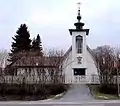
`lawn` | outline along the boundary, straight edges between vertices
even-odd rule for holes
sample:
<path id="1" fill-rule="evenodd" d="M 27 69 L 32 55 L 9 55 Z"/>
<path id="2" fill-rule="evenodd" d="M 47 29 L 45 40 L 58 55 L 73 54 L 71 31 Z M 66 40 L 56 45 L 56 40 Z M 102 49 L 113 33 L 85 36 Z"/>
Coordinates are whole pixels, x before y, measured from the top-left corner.
<path id="1" fill-rule="evenodd" d="M 113 100 L 120 99 L 119 97 L 118 99 L 118 96 L 114 94 L 106 94 L 99 92 L 99 89 L 100 85 L 96 84 L 93 85 L 89 84 L 88 86 L 90 90 L 92 95 L 93 95 L 95 99 L 106 100 Z"/>

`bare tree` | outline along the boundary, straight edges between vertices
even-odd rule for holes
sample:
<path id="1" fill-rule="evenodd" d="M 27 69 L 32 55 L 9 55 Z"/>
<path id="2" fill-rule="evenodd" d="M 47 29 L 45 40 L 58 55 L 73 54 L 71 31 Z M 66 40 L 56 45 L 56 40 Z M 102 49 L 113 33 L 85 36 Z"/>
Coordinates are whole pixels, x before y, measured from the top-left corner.
<path id="1" fill-rule="evenodd" d="M 94 53 L 97 63 L 97 65 L 99 69 L 99 71 L 98 74 L 99 72 L 100 82 L 103 84 L 109 84 L 113 83 L 113 73 L 115 69 L 114 66 L 115 57 L 114 53 L 114 49 L 109 46 L 105 45 L 106 46 L 97 47 L 94 51 L 93 49 Z"/>
<path id="2" fill-rule="evenodd" d="M 62 77 L 62 64 L 64 51 L 63 50 L 59 50 L 51 49 L 49 50 L 48 50 L 45 57 L 47 58 L 49 66 L 50 66 L 48 69 L 49 76 L 51 80 L 51 82 L 55 83 L 59 83 Z M 55 68 L 49 68 L 53 66 Z"/>
<path id="3" fill-rule="evenodd" d="M 7 60 L 8 58 L 8 54 L 7 50 L 0 50 L 0 68 L 2 68 L 1 72 L 2 70 L 2 73 L 0 72 L 2 74 L 4 71 L 3 70 L 6 66 L 8 64 Z"/>

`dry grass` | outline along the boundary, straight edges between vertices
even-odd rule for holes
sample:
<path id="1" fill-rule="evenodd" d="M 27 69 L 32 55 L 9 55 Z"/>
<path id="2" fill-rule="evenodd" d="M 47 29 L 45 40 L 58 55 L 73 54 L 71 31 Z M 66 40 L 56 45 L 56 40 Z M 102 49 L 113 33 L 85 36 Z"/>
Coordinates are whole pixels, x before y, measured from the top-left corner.
<path id="1" fill-rule="evenodd" d="M 114 100 L 119 99 L 117 95 L 115 94 L 106 94 L 99 92 L 99 89 L 100 85 L 96 85 L 98 84 L 94 85 L 88 85 L 88 86 L 90 89 L 91 93 L 94 97 L 95 99 L 106 100 Z"/>

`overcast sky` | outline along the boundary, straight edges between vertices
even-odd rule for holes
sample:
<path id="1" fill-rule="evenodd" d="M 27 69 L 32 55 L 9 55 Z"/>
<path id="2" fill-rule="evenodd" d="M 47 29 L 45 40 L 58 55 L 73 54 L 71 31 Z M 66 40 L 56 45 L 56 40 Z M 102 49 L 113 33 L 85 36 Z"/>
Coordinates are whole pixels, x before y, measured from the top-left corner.
<path id="1" fill-rule="evenodd" d="M 20 24 L 26 23 L 30 31 L 31 37 L 31 38 L 35 37 L 39 32 L 40 35 L 42 40 L 42 44 L 44 48 L 53 48 L 67 49 L 70 47 L 71 43 L 71 37 L 69 33 L 68 29 L 73 28 L 74 28 L 74 24 L 76 21 L 77 9 L 77 5 L 75 4 L 79 1 L 82 3 L 81 8 L 82 22 L 86 23 L 85 24 L 85 28 L 89 28 L 90 29 L 90 33 L 88 37 L 87 36 L 87 41 L 88 45 L 92 48 L 94 48 L 100 45 L 104 45 L 107 44 L 115 46 L 120 44 L 120 0 L 4 0 L 0 0 L 0 48 L 10 49 L 12 40 L 12 36 L 14 36 Z"/>

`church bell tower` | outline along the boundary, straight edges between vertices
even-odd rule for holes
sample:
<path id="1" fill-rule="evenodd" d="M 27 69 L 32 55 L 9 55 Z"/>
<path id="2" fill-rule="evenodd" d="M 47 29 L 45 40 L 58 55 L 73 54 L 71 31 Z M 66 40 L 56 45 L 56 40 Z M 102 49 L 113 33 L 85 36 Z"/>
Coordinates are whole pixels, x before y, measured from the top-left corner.
<path id="1" fill-rule="evenodd" d="M 72 37 L 72 67 L 74 74 L 81 74 L 81 75 L 86 73 L 87 64 L 86 60 L 87 62 L 86 54 L 87 50 L 86 37 L 89 33 L 89 29 L 85 29 L 83 28 L 84 24 L 84 23 L 81 22 L 81 21 L 80 6 L 78 9 L 77 21 L 78 20 L 75 24 L 74 22 L 75 29 L 69 29 L 70 34 Z M 85 71 L 83 72 L 84 71 L 80 72 L 80 70 L 83 70 Z M 79 70 L 78 72 L 75 71 Z"/>

